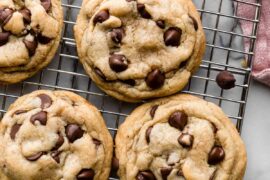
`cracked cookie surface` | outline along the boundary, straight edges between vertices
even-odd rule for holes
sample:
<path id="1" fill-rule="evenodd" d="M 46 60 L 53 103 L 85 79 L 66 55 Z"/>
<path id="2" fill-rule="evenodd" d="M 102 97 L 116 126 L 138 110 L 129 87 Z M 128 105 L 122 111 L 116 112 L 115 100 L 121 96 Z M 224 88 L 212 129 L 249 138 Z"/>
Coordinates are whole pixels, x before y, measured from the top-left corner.
<path id="1" fill-rule="evenodd" d="M 205 48 L 205 38 L 199 16 L 191 0 L 168 0 L 164 1 L 152 0 L 84 0 L 77 22 L 74 28 L 78 54 L 83 65 L 86 71 L 101 89 L 110 95 L 122 100 L 132 102 L 140 101 L 144 99 L 169 95 L 174 93 L 184 88 L 193 72 L 197 69 L 200 64 Z"/>
<path id="2" fill-rule="evenodd" d="M 121 180 L 177 180 L 237 180 L 243 179 L 246 165 L 246 153 L 244 145 L 234 125 L 225 115 L 219 107 L 211 103 L 190 95 L 181 94 L 153 101 L 143 105 L 134 110 L 131 114 L 119 128 L 116 138 L 116 157 L 119 161 L 119 168 L 118 173 Z"/>
<path id="3" fill-rule="evenodd" d="M 0 3 L 0 83 L 3 84 L 16 83 L 32 76 L 37 72 L 46 66 L 47 66 L 54 56 L 59 45 L 63 23 L 63 14 L 60 0 L 1 0 Z"/>
<path id="4" fill-rule="evenodd" d="M 51 91 L 41 90 L 21 97 L 13 104 L 12 104 L 0 123 L 0 176 L 2 180 L 20 180 L 24 179 L 31 180 L 74 180 L 89 179 L 100 180 L 107 179 L 109 175 L 111 163 L 113 145 L 111 136 L 108 131 L 101 115 L 98 110 L 81 97 L 73 93 L 65 91 Z"/>

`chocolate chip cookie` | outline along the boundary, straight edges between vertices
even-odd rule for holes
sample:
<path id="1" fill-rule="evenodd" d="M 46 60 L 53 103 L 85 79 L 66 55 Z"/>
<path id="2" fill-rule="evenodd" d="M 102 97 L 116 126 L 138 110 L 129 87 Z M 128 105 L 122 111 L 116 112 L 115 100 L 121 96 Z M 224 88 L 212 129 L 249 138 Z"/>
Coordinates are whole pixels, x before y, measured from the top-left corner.
<path id="1" fill-rule="evenodd" d="M 180 179 L 193 180 L 238 180 L 242 179 L 245 171 L 246 163 L 246 154 L 245 147 L 234 125 L 225 115 L 220 108 L 211 103 L 190 95 L 177 95 L 166 98 L 156 100 L 138 107 L 126 120 L 121 126 L 117 134 L 116 141 L 116 157 L 119 161 L 119 167 L 118 174 L 122 180 L 153 180 L 157 179 L 170 180 Z"/>
<path id="2" fill-rule="evenodd" d="M 63 14 L 61 6 L 61 1 L 57 0 L 1 0 L 0 3 L 0 84 L 16 83 L 32 76 L 38 71 L 48 65 L 48 64 L 52 59 L 55 54 L 59 44 L 61 35 L 61 31 L 63 24 Z"/>
<path id="3" fill-rule="evenodd" d="M 84 0 L 82 6 L 77 22 L 74 28 L 77 47 L 79 57 L 86 71 L 92 79 L 100 88 L 110 95 L 124 101 L 133 102 L 140 101 L 145 99 L 164 96 L 172 94 L 184 88 L 192 74 L 200 64 L 205 48 L 205 37 L 199 16 L 191 0 L 168 0 L 164 1 L 154 0 Z"/>
<path id="4" fill-rule="evenodd" d="M 6 177 L 7 180 L 57 180 L 61 179 L 66 180 L 72 180 L 76 179 L 80 180 L 87 179 L 103 180 L 109 177 L 113 145 L 111 136 L 108 131 L 101 115 L 98 110 L 81 97 L 70 92 L 62 91 L 49 91 L 44 90 L 37 91 L 19 98 L 9 109 L 0 123 L 0 177 Z"/>

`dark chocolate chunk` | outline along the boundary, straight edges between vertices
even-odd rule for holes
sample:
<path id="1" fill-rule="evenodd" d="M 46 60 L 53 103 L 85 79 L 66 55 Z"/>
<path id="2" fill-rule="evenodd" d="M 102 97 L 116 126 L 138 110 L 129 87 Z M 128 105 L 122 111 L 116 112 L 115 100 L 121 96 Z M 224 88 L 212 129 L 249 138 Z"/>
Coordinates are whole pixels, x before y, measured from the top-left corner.
<path id="1" fill-rule="evenodd" d="M 154 175 L 151 171 L 147 170 L 148 171 L 141 171 L 137 174 L 136 179 L 137 180 L 156 180 L 155 176 Z"/>
<path id="2" fill-rule="evenodd" d="M 45 94 L 39 94 L 38 96 L 41 100 L 41 108 L 44 109 L 50 107 L 52 103 L 52 101 L 51 97 Z"/>
<path id="3" fill-rule="evenodd" d="M 93 142 L 97 147 L 101 145 L 102 144 L 100 140 L 93 138 L 92 137 Z"/>
<path id="4" fill-rule="evenodd" d="M 119 160 L 114 156 L 112 159 L 112 169 L 115 171 L 117 171 L 119 167 Z"/>
<path id="5" fill-rule="evenodd" d="M 10 134 L 11 139 L 14 140 L 16 136 L 16 135 L 19 130 L 21 126 L 21 124 L 14 124 L 11 129 Z"/>
<path id="6" fill-rule="evenodd" d="M 161 171 L 162 178 L 163 180 L 167 180 L 167 178 L 170 174 L 172 170 L 171 166 L 170 168 L 161 168 L 160 173 Z"/>
<path id="7" fill-rule="evenodd" d="M 60 159 L 59 155 L 61 154 L 61 151 L 52 151 L 51 153 L 51 157 L 58 163 L 60 163 Z"/>
<path id="8" fill-rule="evenodd" d="M 163 86 L 163 85 L 165 81 L 165 76 L 159 69 L 155 69 L 147 75 L 146 79 L 146 83 L 149 87 L 153 89 L 157 89 Z"/>
<path id="9" fill-rule="evenodd" d="M 77 180 L 93 180 L 95 175 L 95 174 L 94 170 L 90 169 L 82 169 L 78 174 L 76 177 L 77 177 Z"/>
<path id="10" fill-rule="evenodd" d="M 111 69 L 116 72 L 120 72 L 125 71 L 128 67 L 128 65 L 127 58 L 123 55 L 118 54 L 114 54 L 110 56 L 109 60 L 109 64 Z"/>
<path id="11" fill-rule="evenodd" d="M 135 86 L 136 85 L 136 81 L 133 79 L 126 79 L 128 80 L 124 80 L 120 81 L 131 86 Z"/>
<path id="12" fill-rule="evenodd" d="M 183 133 L 179 136 L 178 140 L 179 144 L 186 148 L 188 148 L 192 147 L 194 139 L 193 135 L 191 135 L 187 133 Z"/>
<path id="13" fill-rule="evenodd" d="M 171 126 L 176 128 L 180 130 L 183 130 L 187 123 L 188 119 L 188 116 L 183 112 L 178 111 L 174 112 L 174 113 L 170 115 L 169 119 L 169 123 Z"/>
<path id="14" fill-rule="evenodd" d="M 194 28 L 197 32 L 198 28 L 198 24 L 197 20 L 193 17 L 189 15 L 189 16 L 193 23 Z"/>
<path id="15" fill-rule="evenodd" d="M 222 71 L 217 75 L 216 80 L 216 81 L 219 87 L 226 90 L 230 89 L 235 87 L 235 84 L 236 80 L 233 74 L 227 71 Z"/>
<path id="16" fill-rule="evenodd" d="M 19 12 L 23 15 L 24 23 L 29 24 L 31 21 L 31 11 L 29 9 L 25 8 L 23 10 L 22 8 Z"/>
<path id="17" fill-rule="evenodd" d="M 14 11 L 13 10 L 9 8 L 4 8 L 6 9 L 0 9 L 0 22 L 2 25 L 3 26 L 10 20 L 12 16 Z"/>
<path id="18" fill-rule="evenodd" d="M 225 157 L 225 152 L 221 146 L 214 146 L 210 152 L 208 156 L 208 164 L 213 165 L 217 164 L 222 161 Z"/>
<path id="19" fill-rule="evenodd" d="M 180 67 L 179 65 L 179 69 L 180 69 L 184 68 L 187 64 L 188 60 L 181 62 Z"/>
<path id="20" fill-rule="evenodd" d="M 151 16 L 147 11 L 144 4 L 138 3 L 137 4 L 137 9 L 141 16 L 142 17 L 146 19 L 151 19 L 152 17 Z"/>
<path id="21" fill-rule="evenodd" d="M 98 68 L 94 68 L 95 73 L 103 80 L 106 81 L 106 78 L 102 71 Z"/>
<path id="22" fill-rule="evenodd" d="M 150 141 L 150 135 L 153 128 L 152 126 L 150 127 L 146 130 L 146 135 L 145 133 L 147 143 L 151 142 Z"/>
<path id="23" fill-rule="evenodd" d="M 176 27 L 173 27 L 169 28 L 169 29 L 165 31 L 164 36 L 164 41 L 166 46 L 173 46 L 177 47 L 181 44 L 180 43 L 182 32 L 182 30 Z"/>
<path id="24" fill-rule="evenodd" d="M 112 41 L 118 44 L 119 43 L 121 43 L 124 36 L 124 29 L 122 28 L 115 28 L 117 29 L 113 29 L 111 33 L 111 37 Z"/>
<path id="25" fill-rule="evenodd" d="M 165 27 L 165 21 L 163 20 L 159 20 L 157 21 L 156 22 L 157 26 L 161 28 L 162 29 L 166 28 Z"/>
<path id="26" fill-rule="evenodd" d="M 64 137 L 60 134 L 62 133 L 58 133 L 58 139 L 53 149 L 53 150 L 57 150 L 58 149 L 62 146 L 64 142 Z"/>
<path id="27" fill-rule="evenodd" d="M 41 125 L 46 125 L 47 121 L 47 112 L 43 111 L 39 112 L 33 115 L 30 119 L 31 123 L 35 125 L 35 122 L 38 121 L 39 121 Z"/>
<path id="28" fill-rule="evenodd" d="M 10 33 L 8 32 L 0 32 L 0 46 L 2 46 L 6 44 L 9 40 Z"/>
<path id="29" fill-rule="evenodd" d="M 155 105 L 151 108 L 150 113 L 151 117 L 154 118 L 155 113 L 159 106 L 160 105 Z"/>
<path id="30" fill-rule="evenodd" d="M 41 2 L 41 4 L 44 8 L 46 12 L 48 12 L 51 6 L 51 0 L 40 0 Z"/>
<path id="31" fill-rule="evenodd" d="M 101 23 L 107 20 L 108 18 L 109 20 L 110 15 L 108 10 L 102 10 L 96 14 L 93 20 L 93 22 L 94 24 Z"/>
<path id="32" fill-rule="evenodd" d="M 30 156 L 27 156 L 26 159 L 30 161 L 35 161 L 39 159 L 44 153 L 43 152 L 39 152 L 35 154 Z"/>
<path id="33" fill-rule="evenodd" d="M 50 42 L 52 39 L 43 35 L 40 33 L 37 35 L 37 38 L 38 42 L 42 44 L 46 44 L 50 43 Z"/>
<path id="34" fill-rule="evenodd" d="M 70 124 L 65 127 L 65 132 L 67 137 L 72 144 L 75 140 L 76 140 L 82 137 L 84 132 L 79 125 L 75 124 Z"/>
<path id="35" fill-rule="evenodd" d="M 29 55 L 29 56 L 33 56 L 35 54 L 36 50 L 36 49 L 38 45 L 36 38 L 35 37 L 33 41 L 29 41 L 25 39 L 24 38 L 23 42 L 25 45 L 28 51 Z"/>

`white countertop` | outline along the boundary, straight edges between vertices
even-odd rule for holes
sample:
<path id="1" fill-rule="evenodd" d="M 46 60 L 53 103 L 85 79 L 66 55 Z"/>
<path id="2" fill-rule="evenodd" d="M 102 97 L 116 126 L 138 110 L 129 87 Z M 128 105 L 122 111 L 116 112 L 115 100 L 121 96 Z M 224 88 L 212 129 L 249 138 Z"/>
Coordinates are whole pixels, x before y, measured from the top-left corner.
<path id="1" fill-rule="evenodd" d="M 247 150 L 248 160 L 248 164 L 245 177 L 245 180 L 265 180 L 270 179 L 270 88 L 257 82 L 253 81 L 250 88 L 247 105 L 246 112 L 244 120 L 242 132 L 242 136 L 245 142 Z"/>

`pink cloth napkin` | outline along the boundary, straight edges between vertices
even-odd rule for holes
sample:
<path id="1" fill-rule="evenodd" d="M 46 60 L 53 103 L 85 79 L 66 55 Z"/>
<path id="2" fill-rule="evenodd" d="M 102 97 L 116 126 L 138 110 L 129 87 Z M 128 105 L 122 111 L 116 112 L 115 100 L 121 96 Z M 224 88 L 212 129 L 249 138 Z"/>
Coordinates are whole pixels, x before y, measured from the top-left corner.
<path id="1" fill-rule="evenodd" d="M 262 0 L 261 14 L 259 26 L 256 43 L 255 54 L 253 61 L 253 63 L 252 76 L 257 80 L 269 86 L 270 86 L 270 0 Z M 254 20 L 255 9 L 254 6 L 242 3 L 239 3 L 238 11 L 237 12 L 239 17 L 242 17 Z M 240 21 L 244 34 L 247 35 L 251 35 L 253 24 L 255 23 L 242 20 Z M 245 42 L 245 45 L 246 49 L 250 49 L 249 48 L 250 39 L 246 38 L 244 42 Z M 245 2 L 250 2 L 255 4 L 256 0 L 245 0 Z"/>

